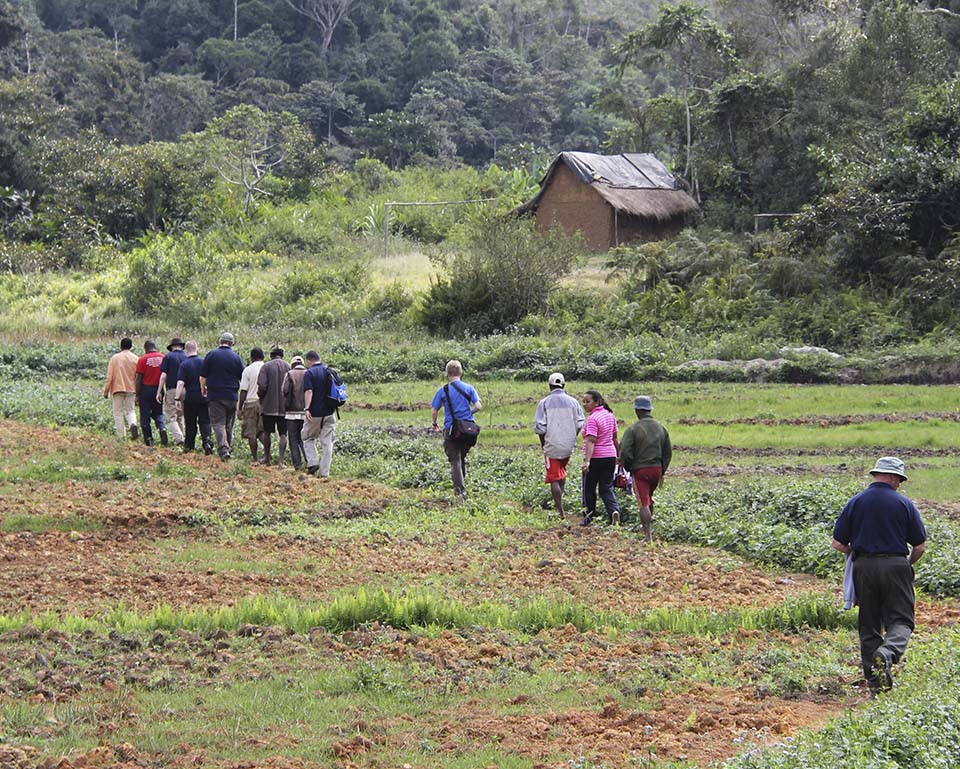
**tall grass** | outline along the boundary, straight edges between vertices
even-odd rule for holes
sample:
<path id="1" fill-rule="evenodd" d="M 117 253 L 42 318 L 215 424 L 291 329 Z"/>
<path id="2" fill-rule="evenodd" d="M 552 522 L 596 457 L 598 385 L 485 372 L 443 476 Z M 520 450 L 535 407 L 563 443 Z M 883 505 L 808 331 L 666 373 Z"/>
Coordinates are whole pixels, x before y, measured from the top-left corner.
<path id="1" fill-rule="evenodd" d="M 793 599 L 777 607 L 737 608 L 718 613 L 707 609 L 656 609 L 633 615 L 598 612 L 577 603 L 537 598 L 511 605 L 491 603 L 470 606 L 429 593 L 400 594 L 362 589 L 339 596 L 326 605 L 302 603 L 282 596 L 257 596 L 243 599 L 236 604 L 213 609 L 175 609 L 166 604 L 142 615 L 121 606 L 95 619 L 75 616 L 59 617 L 53 613 L 0 615 L 0 632 L 21 629 L 29 624 L 41 630 L 56 629 L 72 632 L 116 630 L 127 633 L 183 629 L 204 633 L 220 629 L 232 632 L 243 625 L 274 626 L 303 633 L 319 626 L 339 633 L 375 623 L 401 629 L 420 627 L 440 628 L 491 627 L 533 634 L 542 630 L 572 626 L 581 631 L 632 630 L 665 631 L 693 635 L 715 635 L 740 629 L 794 632 L 804 628 L 833 629 L 853 626 L 853 614 L 841 612 L 832 597 L 811 595 Z"/>

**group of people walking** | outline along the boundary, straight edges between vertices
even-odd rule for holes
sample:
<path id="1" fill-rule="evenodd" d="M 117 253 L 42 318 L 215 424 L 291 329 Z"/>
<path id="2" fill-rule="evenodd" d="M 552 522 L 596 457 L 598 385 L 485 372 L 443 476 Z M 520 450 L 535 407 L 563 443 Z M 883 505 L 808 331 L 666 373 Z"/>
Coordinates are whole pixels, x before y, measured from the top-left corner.
<path id="1" fill-rule="evenodd" d="M 262 444 L 264 464 L 271 464 L 272 435 L 278 435 L 277 464 L 283 465 L 288 447 L 293 466 L 324 477 L 330 473 L 337 419 L 336 409 L 329 397 L 331 370 L 314 350 L 286 361 L 282 347 L 271 348 L 268 362 L 261 348 L 252 348 L 247 366 L 234 350 L 234 335 L 223 333 L 217 347 L 201 358 L 196 342 L 173 338 L 161 354 L 153 340 L 145 341 L 143 355 L 133 354 L 131 338 L 124 338 L 108 366 L 104 397 L 112 398 L 116 434 L 154 444 L 153 426 L 162 445 L 177 444 L 186 452 L 195 450 L 198 433 L 204 453 L 231 458 L 234 421 L 238 415 L 254 461 Z M 871 471 L 872 484 L 849 500 L 835 523 L 832 545 L 848 558 L 845 596 L 848 606 L 859 604 L 858 624 L 863 672 L 872 693 L 892 687 L 892 666 L 901 659 L 914 628 L 914 565 L 925 552 L 927 533 L 915 504 L 897 491 L 907 479 L 904 463 L 896 457 L 881 457 Z M 537 405 L 533 428 L 542 448 L 545 476 L 556 511 L 563 517 L 567 468 L 582 434 L 583 462 L 581 468 L 582 526 L 596 517 L 598 496 L 612 525 L 620 522 L 621 510 L 614 492 L 615 484 L 633 488 L 645 541 L 652 541 L 653 495 L 673 459 L 669 431 L 652 417 L 653 403 L 649 396 L 637 396 L 633 403 L 636 419 L 619 439 L 617 419 L 599 391 L 590 389 L 578 399 L 566 394 L 564 374 L 557 372 L 548 377 L 549 392 Z M 439 414 L 443 412 L 443 445 L 456 498 L 466 498 L 467 455 L 480 433 L 473 416 L 483 407 L 476 388 L 462 380 L 463 366 L 453 359 L 445 367 L 447 381 L 432 397 L 432 431 L 440 432 Z"/>
<path id="2" fill-rule="evenodd" d="M 154 426 L 161 446 L 172 444 L 190 453 L 196 449 L 198 434 L 202 450 L 226 460 L 232 456 L 234 427 L 239 416 L 242 436 L 247 441 L 252 458 L 257 462 L 261 445 L 264 465 L 272 462 L 272 437 L 277 434 L 277 465 L 284 465 L 288 448 L 293 467 L 324 478 L 330 475 L 338 413 L 326 397 L 331 371 L 314 351 L 292 357 L 289 363 L 284 359 L 285 351 L 279 345 L 271 348 L 268 362 L 261 347 L 252 348 L 247 365 L 233 348 L 236 339 L 227 331 L 219 337 L 218 346 L 201 357 L 196 341 L 172 338 L 164 355 L 153 340 L 145 340 L 143 355 L 135 355 L 131 338 L 122 338 L 119 351 L 109 361 L 103 397 L 112 398 L 115 430 L 119 437 L 143 438 L 145 445 L 154 445 Z"/>
<path id="3" fill-rule="evenodd" d="M 651 416 L 653 405 L 649 396 L 639 396 L 633 401 L 637 421 L 627 429 L 622 444 L 618 438 L 617 419 L 599 391 L 587 390 L 579 401 L 565 392 L 565 377 L 557 371 L 548 377 L 549 394 L 537 404 L 533 430 L 539 437 L 545 465 L 545 483 L 549 484 L 555 508 L 561 516 L 565 515 L 564 496 L 568 465 L 582 432 L 583 458 L 581 478 L 582 525 L 589 525 L 596 514 L 598 494 L 604 505 L 609 523 L 620 524 L 621 510 L 614 491 L 614 481 L 620 466 L 627 485 L 632 487 L 640 508 L 640 519 L 645 539 L 651 541 L 653 491 L 659 486 L 672 458 L 672 447 L 667 429 Z M 443 411 L 444 450 L 451 467 L 451 478 L 456 498 L 466 497 L 466 456 L 477 440 L 474 433 L 455 430 L 461 420 L 472 422 L 482 405 L 476 389 L 462 380 L 463 368 L 458 360 L 450 360 L 445 369 L 448 382 L 437 390 L 432 401 L 432 430 L 439 431 L 438 412 Z"/>
<path id="4" fill-rule="evenodd" d="M 637 421 L 627 428 L 623 440 L 619 440 L 617 418 L 599 391 L 590 389 L 583 393 L 580 401 L 565 392 L 565 377 L 557 371 L 548 377 L 549 394 L 538 403 L 534 423 L 534 432 L 539 436 L 544 456 L 545 482 L 549 484 L 555 508 L 561 516 L 565 514 L 563 499 L 568 463 L 575 449 L 578 435 L 582 433 L 583 459 L 581 474 L 582 525 L 588 525 L 597 513 L 597 496 L 604 504 L 609 524 L 620 524 L 621 510 L 614 491 L 616 479 L 621 478 L 624 486 L 632 489 L 638 503 L 640 520 L 645 540 L 650 542 L 654 490 L 660 485 L 672 459 L 672 446 L 667 429 L 652 417 L 653 405 L 650 396 L 636 396 L 633 404 Z"/>
<path id="5" fill-rule="evenodd" d="M 902 658 L 915 625 L 914 565 L 925 553 L 927 534 L 915 504 L 897 490 L 907 479 L 904 463 L 896 457 L 881 457 L 871 471 L 872 484 L 849 500 L 835 523 L 832 546 L 848 556 L 847 604 L 859 604 L 858 627 L 863 673 L 871 694 L 893 687 L 892 668 Z M 638 395 L 633 404 L 637 419 L 619 440 L 617 419 L 599 391 L 586 390 L 579 401 L 566 393 L 563 373 L 555 372 L 548 377 L 549 394 L 538 402 L 533 429 L 540 438 L 546 477 L 557 513 L 564 515 L 564 494 L 568 465 L 582 433 L 583 461 L 581 472 L 582 525 L 588 525 L 596 514 L 598 493 L 611 524 L 619 524 L 621 511 L 614 492 L 615 480 L 621 472 L 629 473 L 628 484 L 636 496 L 644 539 L 650 543 L 654 490 L 659 487 L 672 459 L 672 447 L 667 429 L 652 417 L 653 405 L 650 396 Z M 461 380 L 463 368 L 455 359 L 446 366 L 448 384 L 438 389 L 432 401 L 433 430 L 438 431 L 438 412 L 444 409 L 444 449 L 450 463 L 455 495 L 465 497 L 466 455 L 475 441 L 457 441 L 457 420 L 471 420 L 482 404 L 475 388 Z M 459 394 L 452 399 L 451 388 Z"/>

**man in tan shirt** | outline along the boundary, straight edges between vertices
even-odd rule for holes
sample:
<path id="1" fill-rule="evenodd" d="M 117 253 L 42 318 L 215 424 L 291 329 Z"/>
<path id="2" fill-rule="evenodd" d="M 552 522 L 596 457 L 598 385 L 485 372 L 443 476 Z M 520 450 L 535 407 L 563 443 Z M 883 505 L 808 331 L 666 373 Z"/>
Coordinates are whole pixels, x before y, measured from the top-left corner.
<path id="1" fill-rule="evenodd" d="M 132 339 L 124 337 L 120 343 L 120 352 L 112 356 L 108 365 L 106 381 L 103 392 L 105 398 L 112 397 L 113 412 L 116 432 L 119 438 L 125 438 L 128 430 L 132 439 L 136 440 L 138 436 L 135 408 L 135 375 L 138 358 L 132 351 Z"/>

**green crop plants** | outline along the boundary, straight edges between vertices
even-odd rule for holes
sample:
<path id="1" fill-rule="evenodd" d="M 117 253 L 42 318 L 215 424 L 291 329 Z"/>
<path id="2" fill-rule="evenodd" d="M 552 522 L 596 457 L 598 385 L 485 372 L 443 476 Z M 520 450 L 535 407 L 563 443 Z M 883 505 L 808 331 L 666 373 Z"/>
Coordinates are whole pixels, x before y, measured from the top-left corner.
<path id="1" fill-rule="evenodd" d="M 43 425 L 56 426 L 91 427 L 105 433 L 112 431 L 113 421 L 109 403 L 102 397 L 101 386 L 67 380 L 48 380 L 40 383 L 23 380 L 8 382 L 0 382 L 0 417 L 11 418 Z"/>
<path id="2" fill-rule="evenodd" d="M 850 712 L 832 722 L 822 731 L 805 733 L 778 746 L 752 751 L 725 764 L 726 769 L 835 769 L 838 765 L 854 769 L 872 769 L 876 767 L 913 767 L 917 769 L 951 769 L 960 763 L 960 703 L 956 695 L 960 682 L 960 657 L 954 652 L 960 637 L 958 628 L 951 628 L 929 639 L 915 641 L 910 647 L 892 692 L 883 695 L 866 709 Z"/>
<path id="3" fill-rule="evenodd" d="M 823 480 L 815 482 L 760 482 L 721 485 L 713 488 L 669 486 L 660 494 L 657 510 L 657 532 L 668 539 L 721 548 L 758 562 L 800 570 L 827 577 L 836 577 L 842 572 L 843 560 L 831 546 L 833 523 L 849 497 L 864 486 Z M 960 594 L 960 533 L 955 522 L 928 514 L 926 522 L 930 541 L 938 543 L 916 566 L 918 587 L 939 596 Z"/>

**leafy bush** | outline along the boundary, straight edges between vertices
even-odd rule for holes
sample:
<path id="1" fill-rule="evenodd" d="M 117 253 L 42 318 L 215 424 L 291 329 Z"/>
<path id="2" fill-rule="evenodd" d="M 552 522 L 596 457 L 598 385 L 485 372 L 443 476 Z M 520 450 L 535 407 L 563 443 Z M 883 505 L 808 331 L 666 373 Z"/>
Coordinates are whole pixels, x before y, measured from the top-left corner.
<path id="1" fill-rule="evenodd" d="M 329 223 L 325 218 L 317 216 L 313 209 L 295 206 L 284 206 L 273 208 L 263 207 L 257 211 L 261 216 L 251 228 L 250 247 L 255 250 L 264 250 L 301 259 L 306 258 L 328 260 L 335 252 L 336 242 Z"/>
<path id="2" fill-rule="evenodd" d="M 0 269 L 10 273 L 27 273 L 47 271 L 65 266 L 65 261 L 62 249 L 57 246 L 45 246 L 41 244 L 30 244 L 14 241 L 10 241 L 0 238 Z"/>
<path id="3" fill-rule="evenodd" d="M 537 233 L 533 222 L 490 216 L 481 221 L 468 251 L 451 256 L 443 262 L 446 276 L 432 284 L 423 303 L 420 320 L 432 331 L 488 333 L 505 329 L 528 315 L 545 310 L 551 291 L 572 267 L 579 249 L 578 241 L 568 238 L 557 229 L 543 235 Z"/>
<path id="4" fill-rule="evenodd" d="M 367 157 L 356 160 L 353 166 L 353 172 L 362 190 L 368 193 L 396 187 L 400 185 L 400 180 L 397 174 L 390 170 L 388 166 L 379 160 Z"/>
<path id="5" fill-rule="evenodd" d="M 414 295 L 400 283 L 396 281 L 384 287 L 375 288 L 368 294 L 365 304 L 365 311 L 368 318 L 372 320 L 394 319 L 406 312 L 414 305 Z"/>

